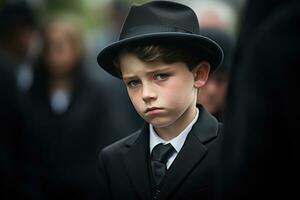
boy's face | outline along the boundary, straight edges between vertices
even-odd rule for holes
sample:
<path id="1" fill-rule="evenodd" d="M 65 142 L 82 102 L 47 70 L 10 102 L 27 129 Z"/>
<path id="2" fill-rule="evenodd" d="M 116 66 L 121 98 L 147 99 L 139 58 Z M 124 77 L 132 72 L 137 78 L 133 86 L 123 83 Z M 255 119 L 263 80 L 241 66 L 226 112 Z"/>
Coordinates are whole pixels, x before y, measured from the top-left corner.
<path id="1" fill-rule="evenodd" d="M 194 117 L 196 106 L 197 89 L 194 85 L 194 75 L 183 62 L 178 62 L 171 64 L 166 64 L 162 62 L 158 62 L 146 63 L 137 58 L 134 54 L 125 53 L 120 56 L 120 67 L 124 82 L 126 84 L 129 96 L 136 110 L 143 119 L 154 126 L 156 128 L 162 128 L 174 125 L 176 126 L 176 123 L 184 123 L 185 121 L 189 121 Z"/>

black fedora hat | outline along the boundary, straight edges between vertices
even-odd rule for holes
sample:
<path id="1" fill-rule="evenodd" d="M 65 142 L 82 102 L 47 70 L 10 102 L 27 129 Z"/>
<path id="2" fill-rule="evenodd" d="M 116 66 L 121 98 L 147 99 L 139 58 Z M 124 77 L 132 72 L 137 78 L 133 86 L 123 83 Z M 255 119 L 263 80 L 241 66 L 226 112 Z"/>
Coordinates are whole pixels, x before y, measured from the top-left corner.
<path id="1" fill-rule="evenodd" d="M 122 28 L 119 39 L 118 41 L 111 44 L 103 49 L 98 55 L 97 60 L 99 65 L 106 71 L 115 77 L 120 78 L 114 66 L 113 61 L 123 47 L 133 44 L 162 43 L 166 43 L 187 46 L 198 52 L 200 57 L 208 61 L 211 65 L 211 72 L 215 70 L 221 63 L 223 59 L 223 53 L 221 48 L 217 43 L 210 39 L 199 34 L 199 25 L 197 17 L 193 10 L 187 6 L 178 3 L 166 1 L 154 1 L 138 6 L 132 6 L 127 16 Z"/>

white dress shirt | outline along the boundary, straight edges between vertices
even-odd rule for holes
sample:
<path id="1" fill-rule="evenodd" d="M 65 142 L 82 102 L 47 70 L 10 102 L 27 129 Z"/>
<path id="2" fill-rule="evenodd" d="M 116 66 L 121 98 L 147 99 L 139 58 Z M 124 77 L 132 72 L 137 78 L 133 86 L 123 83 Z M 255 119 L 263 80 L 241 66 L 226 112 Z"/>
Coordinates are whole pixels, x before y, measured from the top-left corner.
<path id="1" fill-rule="evenodd" d="M 175 159 L 182 147 L 185 141 L 188 134 L 192 128 L 192 127 L 196 122 L 198 118 L 199 112 L 197 107 L 195 118 L 194 116 L 194 118 L 188 125 L 179 135 L 172 139 L 167 141 L 159 137 L 151 124 L 149 125 L 150 139 L 149 145 L 150 147 L 150 155 L 152 151 L 152 150 L 157 144 L 161 143 L 166 144 L 171 143 L 171 144 L 174 148 L 176 152 L 170 157 L 166 164 L 168 170 L 169 168 Z"/>

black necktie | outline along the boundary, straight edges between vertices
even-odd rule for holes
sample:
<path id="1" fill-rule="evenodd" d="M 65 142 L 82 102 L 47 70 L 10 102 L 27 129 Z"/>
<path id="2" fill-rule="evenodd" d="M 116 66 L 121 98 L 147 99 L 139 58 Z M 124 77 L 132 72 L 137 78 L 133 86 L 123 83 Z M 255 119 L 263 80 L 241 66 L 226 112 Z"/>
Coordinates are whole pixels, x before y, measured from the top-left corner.
<path id="1" fill-rule="evenodd" d="M 153 148 L 151 155 L 151 164 L 153 176 L 154 180 L 156 184 L 156 187 L 160 188 L 163 179 L 166 173 L 167 169 L 166 164 L 169 158 L 174 154 L 175 150 L 171 144 L 170 143 L 165 145 L 161 143 L 160 143 Z"/>

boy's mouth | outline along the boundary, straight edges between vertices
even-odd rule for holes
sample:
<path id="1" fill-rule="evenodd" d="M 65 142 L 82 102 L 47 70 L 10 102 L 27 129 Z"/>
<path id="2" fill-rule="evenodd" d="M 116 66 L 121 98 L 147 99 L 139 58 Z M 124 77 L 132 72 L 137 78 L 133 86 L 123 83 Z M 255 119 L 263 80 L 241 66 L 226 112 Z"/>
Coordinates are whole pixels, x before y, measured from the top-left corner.
<path id="1" fill-rule="evenodd" d="M 145 112 L 146 114 L 149 113 L 154 113 L 160 110 L 162 110 L 162 108 L 154 107 L 149 107 L 151 108 L 147 108 Z"/>

